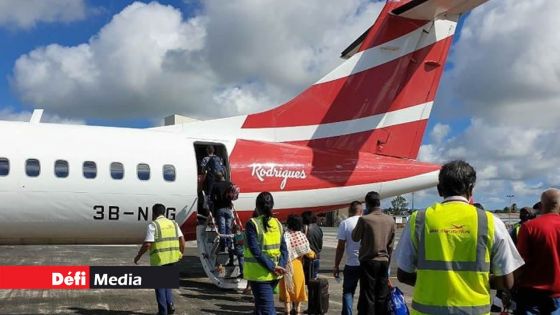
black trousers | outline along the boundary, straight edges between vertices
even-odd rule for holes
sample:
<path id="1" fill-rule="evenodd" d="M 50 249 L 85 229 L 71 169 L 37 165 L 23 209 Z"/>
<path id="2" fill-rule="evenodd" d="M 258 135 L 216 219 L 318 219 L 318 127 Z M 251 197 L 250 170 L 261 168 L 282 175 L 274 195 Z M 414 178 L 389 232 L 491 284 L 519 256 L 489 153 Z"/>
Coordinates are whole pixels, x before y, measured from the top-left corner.
<path id="1" fill-rule="evenodd" d="M 388 278 L 388 273 L 389 263 L 384 261 L 369 261 L 365 262 L 360 262 L 361 271 L 360 272 L 360 294 L 358 304 L 358 314 L 367 315 L 381 315 L 388 314 L 388 297 L 389 293 Z"/>

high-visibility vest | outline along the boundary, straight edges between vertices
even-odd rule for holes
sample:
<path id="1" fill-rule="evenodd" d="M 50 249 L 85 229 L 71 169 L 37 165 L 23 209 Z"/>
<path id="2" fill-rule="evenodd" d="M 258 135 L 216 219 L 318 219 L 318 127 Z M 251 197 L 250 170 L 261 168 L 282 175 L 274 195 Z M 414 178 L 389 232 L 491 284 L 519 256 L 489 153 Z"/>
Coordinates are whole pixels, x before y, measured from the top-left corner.
<path id="1" fill-rule="evenodd" d="M 150 249 L 150 264 L 153 266 L 159 266 L 174 263 L 178 261 L 182 258 L 182 254 L 180 251 L 178 225 L 173 221 L 168 219 L 163 216 L 161 216 L 153 221 L 155 228 L 155 237 Z"/>
<path id="2" fill-rule="evenodd" d="M 515 223 L 513 227 L 514 232 L 517 237 L 519 234 L 520 229 L 521 227 L 521 223 L 517 222 L 519 223 Z"/>
<path id="3" fill-rule="evenodd" d="M 278 264 L 281 254 L 280 248 L 283 232 L 281 223 L 275 218 L 270 218 L 268 221 L 268 226 L 266 232 L 264 229 L 264 216 L 260 216 L 251 220 L 255 227 L 259 244 L 263 255 L 267 256 L 276 264 Z M 245 245 L 244 252 L 244 264 L 243 268 L 244 272 L 244 279 L 251 281 L 271 281 L 279 278 L 276 274 L 270 271 L 255 259 L 249 248 Z"/>
<path id="4" fill-rule="evenodd" d="M 489 279 L 490 263 L 490 255 L 494 240 L 494 218 L 492 214 L 463 202 L 448 202 L 441 204 L 436 204 L 424 211 L 418 211 L 412 214 L 410 224 L 412 241 L 417 251 L 417 278 L 413 293 L 412 314 L 490 314 L 491 299 Z"/>

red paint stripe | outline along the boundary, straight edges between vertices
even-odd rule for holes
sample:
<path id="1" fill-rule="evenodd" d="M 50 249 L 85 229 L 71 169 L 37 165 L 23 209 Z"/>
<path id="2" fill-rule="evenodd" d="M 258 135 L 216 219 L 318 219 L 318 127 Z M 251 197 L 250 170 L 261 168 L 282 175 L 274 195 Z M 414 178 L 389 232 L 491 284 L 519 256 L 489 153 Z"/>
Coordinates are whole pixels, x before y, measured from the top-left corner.
<path id="1" fill-rule="evenodd" d="M 359 185 L 396 180 L 416 176 L 439 169 L 439 166 L 409 160 L 378 155 L 358 151 L 355 145 L 356 139 L 350 139 L 349 147 L 355 147 L 355 151 L 338 151 L 331 149 L 291 145 L 238 140 L 230 158 L 230 162 L 232 166 L 232 179 L 241 189 L 241 193 L 246 193 L 266 191 L 301 191 Z M 282 190 L 283 177 L 271 175 L 275 172 L 285 172 L 305 172 L 305 178 L 300 177 L 287 179 Z M 260 176 L 253 171 L 253 166 L 260 164 L 268 164 L 261 167 L 263 172 Z M 395 146 L 397 146 L 399 139 L 395 139 Z M 409 135 L 403 126 L 402 131 Z M 272 167 L 271 174 L 266 174 Z M 424 127 L 418 123 L 417 127 Z"/>
<path id="2" fill-rule="evenodd" d="M 329 82 L 314 85 L 287 103 L 277 108 L 265 112 L 249 115 L 244 123 L 243 128 L 267 128 L 315 125 L 357 119 L 409 107 L 430 101 L 434 99 L 444 67 L 447 52 L 452 42 L 452 38 L 447 38 L 427 47 L 380 66 L 343 78 Z M 423 61 L 437 61 L 440 66 L 436 66 L 432 63 L 427 64 Z"/>
<path id="3" fill-rule="evenodd" d="M 404 4 L 401 2 L 388 2 L 385 6 L 360 47 L 359 51 L 363 51 L 401 37 L 413 31 L 426 24 L 429 21 L 421 20 L 413 20 L 390 14 L 394 9 Z"/>
<path id="4" fill-rule="evenodd" d="M 335 137 L 303 141 L 287 142 L 291 144 L 306 146 L 321 150 L 345 150 L 348 148 L 353 148 L 358 151 L 362 151 L 389 156 L 403 157 L 416 160 L 428 120 L 421 120 L 416 121 L 374 130 Z"/>

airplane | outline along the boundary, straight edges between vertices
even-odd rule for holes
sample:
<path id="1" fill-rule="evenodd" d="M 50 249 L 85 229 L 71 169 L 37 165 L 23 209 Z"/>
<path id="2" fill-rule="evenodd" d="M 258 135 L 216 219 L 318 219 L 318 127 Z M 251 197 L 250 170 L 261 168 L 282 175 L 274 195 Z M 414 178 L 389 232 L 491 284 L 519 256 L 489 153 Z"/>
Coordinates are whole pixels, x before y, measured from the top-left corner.
<path id="1" fill-rule="evenodd" d="M 385 198 L 435 186 L 440 166 L 416 160 L 460 15 L 485 2 L 485 0 L 388 0 L 374 24 L 342 52 L 343 63 L 285 104 L 263 112 L 205 121 L 192 121 L 166 126 L 141 129 L 40 123 L 41 111 L 35 111 L 30 122 L 0 122 L 0 244 L 137 244 L 142 242 L 154 203 L 163 203 L 167 208 L 167 215 L 178 222 L 187 240 L 197 239 L 205 271 L 216 285 L 226 288 L 244 288 L 243 282 L 228 281 L 225 275 L 216 275 L 211 265 L 218 260 L 215 248 L 215 231 L 197 223 L 198 200 L 197 187 L 198 166 L 208 145 L 212 145 L 223 159 L 228 171 L 227 177 L 240 188 L 239 199 L 234 202 L 240 222 L 245 222 L 251 217 L 258 192 L 270 191 L 275 199 L 275 213 L 280 220 L 307 211 L 322 213 L 342 208 L 354 200 L 362 200 L 367 191 L 377 191 Z"/>

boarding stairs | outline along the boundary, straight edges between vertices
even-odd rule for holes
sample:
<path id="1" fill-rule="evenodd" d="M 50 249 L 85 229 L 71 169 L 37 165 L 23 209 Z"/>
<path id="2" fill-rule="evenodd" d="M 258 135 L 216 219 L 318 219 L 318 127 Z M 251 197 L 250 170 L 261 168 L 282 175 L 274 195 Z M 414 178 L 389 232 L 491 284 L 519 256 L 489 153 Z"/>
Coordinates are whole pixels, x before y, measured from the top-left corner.
<path id="1" fill-rule="evenodd" d="M 196 226 L 197 245 L 202 266 L 209 280 L 215 285 L 223 289 L 244 290 L 247 286 L 247 281 L 239 277 L 240 274 L 237 257 L 233 255 L 233 265 L 227 266 L 230 257 L 227 252 L 219 253 L 219 246 L 220 238 L 231 238 L 233 235 L 219 235 L 216 222 L 211 211 L 208 211 L 208 217 L 198 214 L 197 227 Z M 233 208 L 234 219 L 232 223 L 244 228 L 235 208 Z"/>

